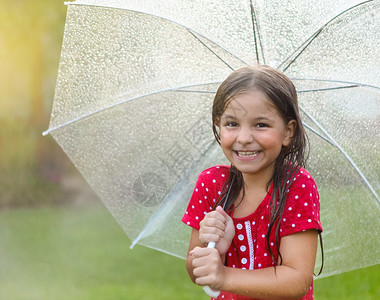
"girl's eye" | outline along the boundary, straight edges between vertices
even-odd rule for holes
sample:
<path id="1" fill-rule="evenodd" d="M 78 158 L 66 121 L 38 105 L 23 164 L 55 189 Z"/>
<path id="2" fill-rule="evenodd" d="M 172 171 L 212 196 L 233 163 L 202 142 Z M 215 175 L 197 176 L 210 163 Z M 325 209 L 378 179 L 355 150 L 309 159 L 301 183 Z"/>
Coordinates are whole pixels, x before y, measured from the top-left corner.
<path id="1" fill-rule="evenodd" d="M 235 122 L 229 121 L 231 122 L 226 122 L 225 126 L 228 127 L 235 127 L 239 125 Z"/>
<path id="2" fill-rule="evenodd" d="M 269 126 L 268 125 L 264 123 L 258 123 L 256 126 L 256 127 L 260 128 L 264 128 Z"/>

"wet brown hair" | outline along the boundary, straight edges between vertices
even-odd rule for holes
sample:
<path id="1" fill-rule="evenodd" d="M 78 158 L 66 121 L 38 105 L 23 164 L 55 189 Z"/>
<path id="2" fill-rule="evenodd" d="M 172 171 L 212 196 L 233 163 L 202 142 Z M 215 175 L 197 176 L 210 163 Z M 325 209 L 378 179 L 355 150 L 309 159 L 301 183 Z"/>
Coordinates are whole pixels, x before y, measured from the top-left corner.
<path id="1" fill-rule="evenodd" d="M 266 236 L 266 246 L 272 258 L 273 264 L 277 266 L 277 262 L 271 249 L 269 239 L 272 230 L 275 230 L 276 249 L 280 258 L 280 265 L 282 261 L 281 253 L 279 251 L 279 230 L 283 212 L 286 202 L 286 192 L 290 187 L 300 167 L 305 167 L 308 154 L 308 140 L 301 119 L 298 107 L 298 102 L 297 93 L 293 83 L 289 78 L 279 71 L 271 67 L 264 65 L 250 66 L 244 67 L 233 72 L 227 78 L 219 87 L 214 98 L 212 113 L 213 130 L 216 140 L 220 144 L 219 126 L 221 117 L 227 106 L 234 97 L 241 93 L 249 91 L 258 91 L 267 97 L 276 109 L 286 124 L 292 120 L 296 120 L 296 127 L 292 138 L 288 146 L 282 148 L 275 162 L 274 172 L 267 185 L 268 192 L 273 182 L 273 190 L 269 207 L 270 222 Z M 244 200 L 245 192 L 244 181 L 241 172 L 232 165 L 230 170 L 230 175 L 217 202 L 216 206 L 221 205 L 228 212 L 234 209 Z M 238 199 L 241 190 L 242 192 L 242 198 Z M 241 107 L 237 109 L 245 109 Z"/>

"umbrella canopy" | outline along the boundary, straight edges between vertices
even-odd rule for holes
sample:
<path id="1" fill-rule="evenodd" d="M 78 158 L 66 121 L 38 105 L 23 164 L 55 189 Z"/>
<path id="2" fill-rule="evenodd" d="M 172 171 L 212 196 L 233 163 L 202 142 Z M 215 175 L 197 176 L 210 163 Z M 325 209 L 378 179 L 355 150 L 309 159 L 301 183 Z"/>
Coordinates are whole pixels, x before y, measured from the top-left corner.
<path id="1" fill-rule="evenodd" d="M 256 63 L 265 63 L 277 68 L 289 76 L 296 85 L 302 115 L 311 142 L 311 152 L 308 169 L 319 185 L 325 250 L 325 276 L 380 263 L 380 242 L 378 230 L 380 206 L 380 129 L 380 41 L 380 1 L 326 0 L 311 1 L 211 0 L 194 1 L 178 0 L 153 1 L 143 0 L 118 1 L 114 0 L 88 0 L 69 3 L 56 89 L 49 128 L 44 134 L 51 134 L 86 179 L 132 241 L 132 246 L 138 243 L 180 257 L 186 257 L 190 230 L 180 222 L 199 172 L 210 166 L 227 162 L 212 135 L 211 124 L 212 99 L 218 85 L 236 68 Z"/>

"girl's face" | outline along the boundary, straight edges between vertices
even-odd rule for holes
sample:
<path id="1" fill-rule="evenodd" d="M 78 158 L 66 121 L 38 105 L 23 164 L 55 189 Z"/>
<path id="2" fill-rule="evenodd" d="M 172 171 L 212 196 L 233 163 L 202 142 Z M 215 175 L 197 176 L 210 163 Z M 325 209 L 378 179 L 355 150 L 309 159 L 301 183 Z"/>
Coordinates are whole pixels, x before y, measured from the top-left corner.
<path id="1" fill-rule="evenodd" d="M 269 180 L 273 174 L 275 161 L 279 154 L 283 146 L 288 146 L 294 133 L 296 125 L 296 120 L 291 120 L 287 125 L 277 110 L 266 96 L 260 92 L 256 91 L 247 91 L 236 95 L 229 103 L 221 116 L 219 126 L 221 147 L 227 159 L 244 175 L 260 175 Z"/>

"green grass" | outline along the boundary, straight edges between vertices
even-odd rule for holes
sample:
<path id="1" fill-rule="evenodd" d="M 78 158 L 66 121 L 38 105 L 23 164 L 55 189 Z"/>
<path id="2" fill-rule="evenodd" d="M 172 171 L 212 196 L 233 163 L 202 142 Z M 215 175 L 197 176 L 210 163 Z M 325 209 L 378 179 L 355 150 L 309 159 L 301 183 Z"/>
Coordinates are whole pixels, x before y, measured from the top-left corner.
<path id="1" fill-rule="evenodd" d="M 124 233 L 102 205 L 76 207 L 8 210 L 0 212 L 0 299 L 9 300 L 61 300 L 66 299 L 82 300 L 153 299 L 157 300 L 198 299 L 207 299 L 202 290 L 190 281 L 185 270 L 184 261 L 153 250 L 138 246 L 133 250 L 129 249 L 130 242 Z M 379 299 L 379 266 L 376 266 L 322 279 L 316 281 L 316 299 Z"/>

